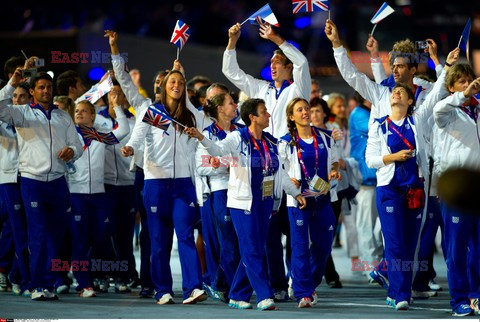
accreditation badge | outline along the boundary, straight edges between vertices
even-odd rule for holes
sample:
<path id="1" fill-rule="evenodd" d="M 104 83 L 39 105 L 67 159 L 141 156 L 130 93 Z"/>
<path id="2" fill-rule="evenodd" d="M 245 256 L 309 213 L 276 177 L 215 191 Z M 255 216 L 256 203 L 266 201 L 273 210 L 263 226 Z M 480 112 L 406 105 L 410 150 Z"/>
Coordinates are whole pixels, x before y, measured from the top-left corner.
<path id="1" fill-rule="evenodd" d="M 310 191 L 320 192 L 323 194 L 327 192 L 328 191 L 330 187 L 329 183 L 324 180 L 317 175 L 316 175 L 311 179 L 310 179 L 308 183 Z"/>
<path id="2" fill-rule="evenodd" d="M 265 176 L 263 177 L 262 190 L 262 197 L 265 198 L 269 197 L 273 197 L 274 182 L 274 178 L 271 174 L 270 176 Z"/>

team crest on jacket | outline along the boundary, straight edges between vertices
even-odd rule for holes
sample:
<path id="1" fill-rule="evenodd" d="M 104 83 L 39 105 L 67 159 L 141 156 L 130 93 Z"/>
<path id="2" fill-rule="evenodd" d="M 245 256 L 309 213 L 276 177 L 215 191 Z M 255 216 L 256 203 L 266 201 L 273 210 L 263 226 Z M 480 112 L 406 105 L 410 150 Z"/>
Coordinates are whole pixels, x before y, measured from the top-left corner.
<path id="1" fill-rule="evenodd" d="M 296 220 L 296 225 L 299 226 L 303 226 L 304 222 L 303 220 Z"/>
<path id="2" fill-rule="evenodd" d="M 224 216 L 224 221 L 226 222 L 230 222 L 231 220 L 231 216 Z"/>
<path id="3" fill-rule="evenodd" d="M 245 215 L 249 215 L 252 213 L 250 211 L 246 210 L 244 212 Z"/>
<path id="4" fill-rule="evenodd" d="M 156 213 L 157 211 L 157 207 L 155 206 L 151 206 L 150 208 L 152 213 Z"/>
<path id="5" fill-rule="evenodd" d="M 15 204 L 14 206 L 14 210 L 18 211 L 19 210 L 21 209 L 21 205 L 19 204 Z"/>
<path id="6" fill-rule="evenodd" d="M 452 223 L 459 223 L 459 217 L 455 216 L 452 216 Z"/>
<path id="7" fill-rule="evenodd" d="M 386 212 L 389 213 L 393 213 L 394 211 L 394 207 L 392 206 L 387 206 L 386 208 Z"/>
<path id="8" fill-rule="evenodd" d="M 37 208 L 38 206 L 38 202 L 34 201 L 31 202 L 31 207 L 33 208 Z"/>

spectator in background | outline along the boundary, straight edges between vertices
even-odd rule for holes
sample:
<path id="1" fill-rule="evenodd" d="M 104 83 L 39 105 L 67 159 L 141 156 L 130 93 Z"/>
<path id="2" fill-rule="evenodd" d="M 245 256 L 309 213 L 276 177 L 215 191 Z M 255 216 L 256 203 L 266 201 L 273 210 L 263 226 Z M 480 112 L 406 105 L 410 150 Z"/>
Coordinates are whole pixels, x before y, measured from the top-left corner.
<path id="1" fill-rule="evenodd" d="M 77 100 L 81 95 L 85 93 L 86 88 L 83 82 L 80 78 L 77 72 L 71 70 L 67 70 L 69 71 L 64 72 L 58 76 L 56 83 L 57 91 L 58 95 L 70 97 L 73 101 Z"/>
<path id="2" fill-rule="evenodd" d="M 53 101 L 56 106 L 60 109 L 66 111 L 72 118 L 73 121 L 75 117 L 75 103 L 73 99 L 67 96 L 55 96 Z"/>
<path id="3" fill-rule="evenodd" d="M 319 98 L 321 98 L 323 94 L 323 91 L 320 86 L 320 82 L 316 79 L 312 79 L 311 82 L 311 88 L 310 101 L 316 97 Z"/>
<path id="4" fill-rule="evenodd" d="M 25 62 L 25 58 L 23 57 L 13 56 L 6 61 L 4 65 L 4 74 L 7 80 L 11 79 L 15 71 L 18 67 L 24 67 Z"/>
<path id="5" fill-rule="evenodd" d="M 360 259 L 368 262 L 370 266 L 372 262 L 381 260 L 383 253 L 383 245 L 380 224 L 378 217 L 378 212 L 376 206 L 376 170 L 368 167 L 365 160 L 365 154 L 367 143 L 371 103 L 367 101 L 357 92 L 354 93 L 353 100 L 360 103 L 352 112 L 349 119 L 350 129 L 350 137 L 351 147 L 350 156 L 358 162 L 359 168 L 362 175 L 362 181 L 359 192 L 356 196 L 357 203 L 356 221 Z"/>

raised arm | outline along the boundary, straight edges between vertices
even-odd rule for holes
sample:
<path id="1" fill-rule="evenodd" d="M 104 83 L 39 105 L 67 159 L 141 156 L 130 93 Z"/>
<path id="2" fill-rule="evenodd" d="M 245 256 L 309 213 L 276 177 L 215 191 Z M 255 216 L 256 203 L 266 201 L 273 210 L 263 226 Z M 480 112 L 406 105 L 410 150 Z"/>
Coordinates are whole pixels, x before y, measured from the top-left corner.
<path id="1" fill-rule="evenodd" d="M 338 29 L 331 20 L 327 20 L 325 30 L 327 37 L 332 43 L 335 59 L 340 72 L 345 81 L 353 88 L 361 94 L 364 98 L 373 103 L 376 109 L 382 97 L 388 94 L 388 88 L 372 81 L 363 73 L 359 72 L 348 57 L 345 49 L 341 44 L 338 33 Z"/>
<path id="2" fill-rule="evenodd" d="M 18 127 L 22 127 L 24 123 L 24 111 L 29 106 L 25 105 L 11 105 L 11 102 L 15 88 L 21 81 L 21 68 L 17 68 L 8 83 L 0 92 L 0 120 L 8 124 L 13 125 Z"/>
<path id="3" fill-rule="evenodd" d="M 139 93 L 138 89 L 134 84 L 129 74 L 125 68 L 125 62 L 122 56 L 120 55 L 120 51 L 117 44 L 118 36 L 116 32 L 109 30 L 105 30 L 105 34 L 104 37 L 108 37 L 112 55 L 112 64 L 116 80 L 118 81 L 128 101 L 135 110 L 139 110 L 142 106 L 146 107 L 151 105 L 151 100 L 143 96 Z"/>
<path id="4" fill-rule="evenodd" d="M 237 23 L 230 28 L 228 32 L 229 39 L 228 44 L 223 56 L 222 71 L 229 81 L 230 81 L 238 88 L 244 92 L 250 97 L 257 97 L 257 94 L 261 86 L 268 86 L 268 82 L 257 79 L 247 74 L 242 70 L 240 68 L 237 61 L 237 57 L 235 48 L 241 32 L 241 27 L 239 23 Z"/>
<path id="5" fill-rule="evenodd" d="M 470 99 L 470 97 L 480 92 L 480 77 L 472 82 L 464 92 L 456 92 L 452 95 L 437 103 L 434 108 L 434 118 L 435 122 L 440 129 L 444 128 L 446 125 L 454 120 L 456 113 L 455 114 L 456 109 Z"/>
<path id="6" fill-rule="evenodd" d="M 376 39 L 371 35 L 369 35 L 369 37 L 367 41 L 366 48 L 369 52 L 370 53 L 370 57 L 371 67 L 375 82 L 379 84 L 384 80 L 388 77 L 387 76 L 383 65 L 379 56 L 378 43 Z"/>

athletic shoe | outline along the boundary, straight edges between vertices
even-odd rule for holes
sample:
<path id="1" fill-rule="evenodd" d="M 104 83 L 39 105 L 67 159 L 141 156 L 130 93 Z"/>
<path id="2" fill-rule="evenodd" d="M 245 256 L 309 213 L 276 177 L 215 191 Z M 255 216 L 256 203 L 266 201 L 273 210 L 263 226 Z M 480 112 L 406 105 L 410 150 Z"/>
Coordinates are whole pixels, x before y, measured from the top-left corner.
<path id="1" fill-rule="evenodd" d="M 375 270 L 373 270 L 369 275 L 369 283 L 371 284 L 376 283 L 378 284 L 388 291 L 389 286 L 389 282 L 387 278 L 377 271 Z"/>
<path id="2" fill-rule="evenodd" d="M 187 299 L 183 300 L 183 304 L 195 304 L 199 302 L 206 301 L 204 300 L 208 299 L 208 295 L 205 290 L 196 289 L 195 288 Z"/>
<path id="3" fill-rule="evenodd" d="M 229 302 L 228 306 L 233 308 L 240 309 L 252 309 L 252 305 L 248 302 L 242 301 L 238 301 L 230 299 Z"/>
<path id="4" fill-rule="evenodd" d="M 29 297 L 31 297 L 31 293 L 32 294 L 27 288 L 24 292 L 23 290 L 22 296 Z"/>
<path id="5" fill-rule="evenodd" d="M 65 285 L 60 285 L 60 286 L 56 288 L 56 293 L 59 294 L 67 294 L 69 293 L 69 289 L 70 289 L 69 285 L 67 285 L 63 284 Z"/>
<path id="6" fill-rule="evenodd" d="M 453 309 L 452 312 L 452 316 L 458 316 L 458 317 L 471 315 L 474 312 L 470 306 L 471 305 L 466 304 L 462 304 Z"/>
<path id="7" fill-rule="evenodd" d="M 284 302 L 289 300 L 289 297 L 287 291 L 283 290 L 279 291 L 274 292 L 274 302 Z"/>
<path id="8" fill-rule="evenodd" d="M 395 306 L 395 299 L 391 298 L 387 296 L 386 301 L 386 305 L 391 307 L 395 308 L 396 304 Z"/>
<path id="9" fill-rule="evenodd" d="M 107 278 L 103 279 L 102 278 L 99 282 L 99 288 L 100 292 L 105 293 L 107 293 L 110 285 L 109 283 L 109 279 Z"/>
<path id="10" fill-rule="evenodd" d="M 442 289 L 441 285 L 437 284 L 433 279 L 431 280 L 430 280 L 428 284 L 429 288 L 433 291 L 441 291 Z"/>
<path id="11" fill-rule="evenodd" d="M 154 290 L 152 288 L 146 287 L 142 287 L 139 293 L 139 297 L 144 298 L 152 298 L 154 294 Z"/>
<path id="12" fill-rule="evenodd" d="M 295 300 L 294 291 L 292 286 L 289 286 L 288 289 L 288 295 L 291 300 Z"/>
<path id="13" fill-rule="evenodd" d="M 45 298 L 45 300 L 50 301 L 57 300 L 59 299 L 57 295 L 53 292 L 47 289 L 44 289 L 43 291 Z"/>
<path id="14" fill-rule="evenodd" d="M 82 289 L 79 294 L 80 297 L 88 298 L 89 297 L 95 297 L 96 295 L 96 294 L 92 287 L 89 287 Z"/>
<path id="15" fill-rule="evenodd" d="M 124 293 L 131 292 L 131 290 L 125 283 L 121 282 L 117 282 L 115 285 L 115 293 Z"/>
<path id="16" fill-rule="evenodd" d="M 37 301 L 44 301 L 45 299 L 45 295 L 42 289 L 40 288 L 36 288 L 31 294 L 31 299 Z"/>
<path id="17" fill-rule="evenodd" d="M 329 282 L 328 285 L 330 288 L 343 288 L 343 287 L 342 283 L 338 280 L 336 280 Z"/>
<path id="18" fill-rule="evenodd" d="M 7 275 L 3 273 L 0 273 L 0 292 L 7 292 L 8 290 L 8 282 Z"/>
<path id="19" fill-rule="evenodd" d="M 429 297 L 433 297 L 438 295 L 436 291 L 418 291 L 412 290 L 412 296 L 413 298 L 428 299 Z"/>
<path id="20" fill-rule="evenodd" d="M 315 290 L 312 294 L 312 305 L 316 305 L 317 303 L 317 294 Z"/>
<path id="21" fill-rule="evenodd" d="M 273 299 L 267 298 L 257 303 L 257 310 L 265 311 L 268 310 L 276 310 L 276 308 L 275 303 Z"/>
<path id="22" fill-rule="evenodd" d="M 169 304 L 175 304 L 175 303 L 171 294 L 167 293 L 165 293 L 156 303 L 160 305 Z"/>
<path id="23" fill-rule="evenodd" d="M 22 295 L 22 290 L 20 284 L 16 284 L 12 283 L 12 293 L 15 295 Z"/>
<path id="24" fill-rule="evenodd" d="M 139 278 L 137 277 L 135 277 L 131 279 L 130 280 L 127 285 L 130 289 L 137 288 L 141 283 Z"/>
<path id="25" fill-rule="evenodd" d="M 474 310 L 475 315 L 480 315 L 479 303 L 479 299 L 477 298 L 471 298 L 470 301 L 470 306 L 472 310 Z"/>
<path id="26" fill-rule="evenodd" d="M 207 292 L 208 296 L 215 299 L 214 293 L 215 291 L 212 286 L 209 285 L 205 283 L 203 283 L 203 289 Z"/>
<path id="27" fill-rule="evenodd" d="M 395 304 L 395 310 L 408 310 L 409 308 L 409 302 L 407 301 L 400 301 L 400 302 Z"/>
<path id="28" fill-rule="evenodd" d="M 313 306 L 312 301 L 312 299 L 308 297 L 303 297 L 298 304 L 298 308 L 309 308 Z"/>
<path id="29" fill-rule="evenodd" d="M 227 294 L 228 293 L 224 292 L 214 290 L 213 289 L 212 298 L 216 300 L 220 300 L 221 302 L 228 303 Z"/>

